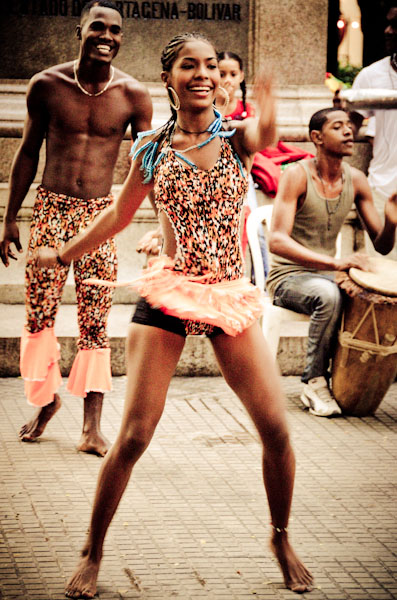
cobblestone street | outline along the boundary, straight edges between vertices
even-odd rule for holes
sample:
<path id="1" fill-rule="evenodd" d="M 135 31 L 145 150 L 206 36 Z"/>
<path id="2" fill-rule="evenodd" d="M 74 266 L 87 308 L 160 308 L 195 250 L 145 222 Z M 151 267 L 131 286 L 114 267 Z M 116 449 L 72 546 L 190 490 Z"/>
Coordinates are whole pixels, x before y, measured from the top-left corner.
<path id="1" fill-rule="evenodd" d="M 255 432 L 243 408 L 220 377 L 176 378 L 172 382 L 165 411 L 152 443 L 137 466 L 108 534 L 97 588 L 100 600 L 130 599 L 233 600 L 263 599 L 278 600 L 297 597 L 283 588 L 280 571 L 268 548 L 269 515 L 261 478 L 261 451 Z M 374 417 L 315 418 L 302 409 L 299 399 L 300 383 L 297 377 L 282 378 L 288 401 L 289 420 L 297 459 L 297 474 L 290 533 L 297 551 L 315 575 L 315 590 L 303 596 L 314 600 L 383 600 L 397 598 L 397 383 L 393 385 Z M 0 379 L 1 476 L 1 599 L 50 600 L 62 599 L 65 582 L 74 568 L 87 528 L 101 458 L 76 452 L 82 420 L 82 402 L 62 391 L 63 404 L 38 443 L 19 443 L 17 431 L 33 411 L 24 400 L 22 379 Z M 104 399 L 103 432 L 114 441 L 120 422 L 126 378 L 114 378 L 114 390 Z"/>

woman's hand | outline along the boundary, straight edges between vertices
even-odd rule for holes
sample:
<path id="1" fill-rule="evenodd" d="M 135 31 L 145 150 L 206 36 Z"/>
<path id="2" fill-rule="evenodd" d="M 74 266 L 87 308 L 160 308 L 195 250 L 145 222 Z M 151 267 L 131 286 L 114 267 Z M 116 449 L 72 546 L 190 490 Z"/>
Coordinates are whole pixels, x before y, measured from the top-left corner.
<path id="1" fill-rule="evenodd" d="M 274 77 L 272 71 L 267 68 L 262 68 L 255 80 L 254 91 L 257 108 L 258 119 L 260 127 L 266 130 L 269 128 L 275 129 L 276 109 L 274 95 Z"/>
<path id="2" fill-rule="evenodd" d="M 250 158 L 246 166 L 249 170 L 252 165 L 253 154 L 275 143 L 276 139 L 276 112 L 275 101 L 273 93 L 273 74 L 267 69 L 263 68 L 256 78 L 254 89 L 255 97 L 257 118 L 247 118 L 238 125 L 237 130 L 238 134 L 241 132 L 242 137 L 240 149 L 237 145 L 237 151 L 241 156 L 248 155 Z"/>
<path id="3" fill-rule="evenodd" d="M 42 247 L 35 250 L 34 257 L 35 265 L 40 268 L 53 268 L 58 265 L 68 266 L 60 259 L 59 251 L 54 248 L 46 247 Z"/>
<path id="4" fill-rule="evenodd" d="M 156 255 L 160 254 L 161 247 L 162 243 L 162 236 L 161 229 L 159 228 L 155 230 L 147 232 L 139 241 L 136 247 L 136 251 L 139 253 L 144 253 L 148 255 Z"/>

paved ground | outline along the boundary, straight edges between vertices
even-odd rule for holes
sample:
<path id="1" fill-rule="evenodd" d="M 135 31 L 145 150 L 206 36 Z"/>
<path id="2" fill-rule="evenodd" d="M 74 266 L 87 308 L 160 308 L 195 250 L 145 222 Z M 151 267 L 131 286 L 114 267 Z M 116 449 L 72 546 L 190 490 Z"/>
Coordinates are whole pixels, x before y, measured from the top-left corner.
<path id="1" fill-rule="evenodd" d="M 134 475 L 110 530 L 105 547 L 105 556 L 99 579 L 99 599 L 184 600 L 206 600 L 291 599 L 297 596 L 283 589 L 280 573 L 267 547 L 269 515 L 261 482 L 260 447 L 246 414 L 221 378 L 174 378 L 166 410 L 150 448 L 135 468 Z M 316 576 L 316 590 L 303 596 L 312 600 L 376 600 L 397 598 L 397 466 L 397 383 L 392 386 L 375 417 L 318 419 L 300 408 L 298 377 L 283 377 L 298 465 L 291 534 L 299 552 Z M 87 527 L 97 475 L 102 459 L 75 452 L 82 419 L 81 402 L 63 393 L 64 405 L 47 429 L 40 443 L 28 444 L 19 443 L 16 432 L 32 410 L 24 403 L 21 379 L 0 379 L 1 487 L 0 599 L 46 600 L 63 598 L 64 583 L 74 566 Z M 114 378 L 114 391 L 108 395 L 102 427 L 109 438 L 114 440 L 121 417 L 125 378 Z"/>

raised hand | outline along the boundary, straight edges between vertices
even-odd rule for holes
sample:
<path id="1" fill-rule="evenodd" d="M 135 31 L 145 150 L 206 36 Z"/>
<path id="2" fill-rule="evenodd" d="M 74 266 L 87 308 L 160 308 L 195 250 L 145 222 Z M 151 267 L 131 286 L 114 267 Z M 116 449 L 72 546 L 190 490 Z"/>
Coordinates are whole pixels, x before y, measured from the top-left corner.
<path id="1" fill-rule="evenodd" d="M 254 87 L 254 91 L 258 113 L 258 117 L 259 125 L 264 128 L 267 128 L 275 123 L 276 114 L 276 110 L 274 96 L 274 77 L 272 71 L 268 68 L 263 67 L 256 77 Z"/>

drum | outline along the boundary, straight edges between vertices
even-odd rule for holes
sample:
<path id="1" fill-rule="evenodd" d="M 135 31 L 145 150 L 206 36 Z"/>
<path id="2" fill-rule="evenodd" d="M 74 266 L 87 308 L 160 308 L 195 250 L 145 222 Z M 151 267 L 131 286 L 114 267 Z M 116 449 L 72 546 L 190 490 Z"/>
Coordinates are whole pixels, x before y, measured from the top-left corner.
<path id="1" fill-rule="evenodd" d="M 332 389 L 334 396 L 344 413 L 357 416 L 373 415 L 397 374 L 397 262 L 382 258 L 371 258 L 371 271 L 365 272 L 358 269 L 350 269 L 349 273 L 336 273 L 336 281 L 345 294 L 344 308 L 335 356 L 332 362 Z"/>

